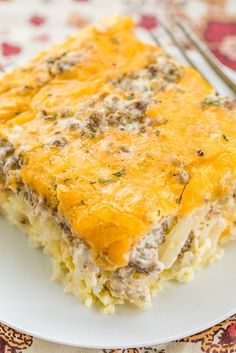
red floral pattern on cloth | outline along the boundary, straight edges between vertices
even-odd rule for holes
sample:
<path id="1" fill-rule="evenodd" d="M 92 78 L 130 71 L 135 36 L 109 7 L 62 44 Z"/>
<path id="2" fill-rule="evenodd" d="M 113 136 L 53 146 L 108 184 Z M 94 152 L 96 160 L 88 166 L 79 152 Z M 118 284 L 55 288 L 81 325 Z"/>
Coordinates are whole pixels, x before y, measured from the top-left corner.
<path id="1" fill-rule="evenodd" d="M 11 44 L 7 42 L 2 42 L 1 46 L 2 54 L 5 57 L 9 57 L 13 55 L 18 55 L 21 51 L 21 47 L 16 45 Z"/>
<path id="2" fill-rule="evenodd" d="M 224 64 L 234 70 L 236 70 L 236 22 L 232 22 L 224 23 L 226 22 L 209 21 L 206 26 L 203 36 L 210 48 L 213 54 Z"/>
<path id="3" fill-rule="evenodd" d="M 124 349 L 106 349 L 92 350 L 93 353 L 155 353 L 192 353 L 236 353 L 236 314 L 234 316 L 211 328 L 192 336 L 179 340 L 175 342 L 151 347 L 132 348 Z M 45 344 L 51 348 L 46 350 L 51 353 L 58 353 L 58 349 L 62 352 L 59 345 L 47 343 L 26 334 L 21 333 L 0 323 L 0 353 L 23 353 L 23 351 L 27 353 L 41 353 L 45 351 Z M 91 350 L 77 349 L 72 352 L 82 353 L 91 353 Z M 72 353 L 71 348 L 69 347 L 62 351 L 68 353 Z"/>
<path id="4" fill-rule="evenodd" d="M 235 0 L 203 0 L 199 1 L 195 0 L 164 0 L 165 8 L 168 12 L 170 20 L 175 15 L 189 22 L 189 25 L 195 29 L 208 46 L 211 51 L 217 58 L 220 62 L 234 71 L 236 71 L 236 4 Z M 158 5 L 163 4 L 162 0 L 156 0 Z"/>
<path id="5" fill-rule="evenodd" d="M 23 60 L 31 57 L 38 51 L 45 48 L 51 43 L 62 40 L 65 36 L 82 28 L 91 22 L 109 14 L 109 6 L 105 6 L 101 9 L 100 0 L 35 0 L 32 4 L 28 1 L 27 6 L 20 5 L 21 0 L 4 0 L 0 1 L 1 7 L 9 8 L 12 17 L 12 13 L 15 12 L 16 21 L 8 21 L 5 15 L 2 19 L 0 11 L 0 42 L 2 58 L 0 54 L 0 67 L 7 67 L 12 66 L 21 59 Z M 138 27 L 148 31 L 155 30 L 158 26 L 158 18 L 161 14 L 163 9 L 171 16 L 176 15 L 185 19 L 189 17 L 191 24 L 196 25 L 200 34 L 207 44 L 212 52 L 223 64 L 236 71 L 236 11 L 235 0 L 140 0 L 117 0 L 111 6 L 112 12 L 121 12 L 134 15 Z M 24 28 L 24 35 L 20 35 L 18 28 Z M 94 9 L 97 5 L 99 9 L 98 14 Z M 15 3 L 15 8 L 11 6 Z M 235 13 L 232 14 L 233 7 Z"/>
<path id="6" fill-rule="evenodd" d="M 158 23 L 157 17 L 155 15 L 147 14 L 142 14 L 139 21 L 138 20 L 137 26 L 142 27 L 148 30 L 151 30 L 157 27 Z"/>
<path id="7" fill-rule="evenodd" d="M 218 324 L 211 328 L 195 335 L 183 339 L 178 342 L 188 342 L 195 343 L 200 342 L 202 352 L 207 353 L 236 353 L 236 316 L 233 316 L 222 323 Z"/>
<path id="8" fill-rule="evenodd" d="M 46 20 L 45 17 L 41 16 L 36 14 L 37 15 L 32 15 L 29 20 L 30 23 L 35 26 L 40 26 L 44 24 Z"/>
<path id="9" fill-rule="evenodd" d="M 21 0 L 0 0 L 0 66 L 7 69 L 34 56 L 36 52 L 45 48 L 52 43 L 60 41 L 69 34 L 74 33 L 88 24 L 102 17 L 107 16 L 110 12 L 109 6 L 101 10 L 101 0 L 35 0 L 22 4 Z M 158 29 L 158 18 L 163 7 L 167 9 L 170 15 L 176 14 L 181 18 L 188 19 L 194 25 L 213 53 L 220 61 L 231 69 L 236 70 L 236 5 L 235 14 L 231 12 L 236 0 L 115 0 L 110 0 L 112 4 L 112 12 L 133 14 L 138 28 L 145 31 Z M 149 347 L 122 349 L 107 349 L 92 351 L 98 353 L 147 353 L 151 352 L 164 353 L 236 353 L 236 314 L 227 320 L 203 332 L 172 343 Z M 0 353 L 42 353 L 46 352 L 55 353 L 61 352 L 70 353 L 92 353 L 87 350 L 60 346 L 40 340 L 16 331 L 0 323 Z"/>

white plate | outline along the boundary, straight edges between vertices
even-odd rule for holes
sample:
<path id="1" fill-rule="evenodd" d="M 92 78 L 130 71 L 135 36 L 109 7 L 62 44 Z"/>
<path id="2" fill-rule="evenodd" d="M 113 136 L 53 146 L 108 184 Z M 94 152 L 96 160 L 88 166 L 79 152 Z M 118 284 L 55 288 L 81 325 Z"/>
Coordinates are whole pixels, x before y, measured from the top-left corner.
<path id="1" fill-rule="evenodd" d="M 163 290 L 153 302 L 152 310 L 141 311 L 131 307 L 123 307 L 118 310 L 115 315 L 105 315 L 86 307 L 71 296 L 64 293 L 61 285 L 50 280 L 50 263 L 47 256 L 43 255 L 41 250 L 32 249 L 28 245 L 28 239 L 15 228 L 7 224 L 5 220 L 0 217 L 0 277 L 1 281 L 0 300 L 0 321 L 19 330 L 50 341 L 81 347 L 100 348 L 119 348 L 134 347 L 158 344 L 180 338 L 195 333 L 221 321 L 236 312 L 236 243 L 229 245 L 222 260 L 213 264 L 195 276 L 194 280 L 186 284 L 173 285 Z"/>

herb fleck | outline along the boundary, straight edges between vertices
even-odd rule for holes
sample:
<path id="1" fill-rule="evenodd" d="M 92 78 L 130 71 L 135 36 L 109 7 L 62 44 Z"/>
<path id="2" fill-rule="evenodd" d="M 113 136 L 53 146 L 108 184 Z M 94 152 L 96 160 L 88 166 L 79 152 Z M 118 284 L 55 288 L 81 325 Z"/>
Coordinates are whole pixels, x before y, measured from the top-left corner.
<path id="1" fill-rule="evenodd" d="M 177 203 L 180 204 L 182 200 L 184 192 L 186 188 L 187 184 L 184 184 L 183 188 L 180 195 L 176 200 Z"/>
<path id="2" fill-rule="evenodd" d="M 68 52 L 63 52 L 62 54 L 56 57 L 52 58 L 49 58 L 45 61 L 49 64 L 53 64 L 58 60 L 59 60 L 64 57 L 67 53 Z"/>
<path id="3" fill-rule="evenodd" d="M 50 58 L 45 61 L 49 64 L 54 64 L 54 63 L 56 59 Z"/>
<path id="4" fill-rule="evenodd" d="M 220 100 L 213 97 L 207 97 L 209 98 L 205 98 L 203 102 L 201 104 L 201 108 L 204 109 L 207 107 L 205 106 L 211 105 L 216 106 L 220 106 L 221 104 Z"/>
<path id="5" fill-rule="evenodd" d="M 119 171 L 111 174 L 118 177 L 119 177 L 126 174 L 126 170 L 127 169 L 123 168 Z"/>
<path id="6" fill-rule="evenodd" d="M 134 99 L 134 93 L 130 93 L 127 97 L 127 100 L 131 100 Z"/>
<path id="7" fill-rule="evenodd" d="M 47 114 L 46 110 L 42 110 L 39 114 L 39 118 L 48 119 L 55 119 L 57 116 L 57 114 Z"/>
<path id="8" fill-rule="evenodd" d="M 55 119 L 57 116 L 57 114 L 48 114 L 50 115 L 45 115 L 44 118 L 46 120 Z"/>
<path id="9" fill-rule="evenodd" d="M 106 179 L 98 178 L 98 182 L 102 184 L 112 183 L 117 181 L 117 179 L 115 178 Z"/>
<path id="10" fill-rule="evenodd" d="M 92 185 L 96 183 L 96 181 L 90 181 L 88 182 Z"/>
<path id="11" fill-rule="evenodd" d="M 225 141 L 229 141 L 228 137 L 224 134 L 222 134 L 222 136 Z"/>
<path id="12" fill-rule="evenodd" d="M 96 133 L 95 132 L 91 132 L 90 135 L 93 140 L 96 136 Z"/>
<path id="13" fill-rule="evenodd" d="M 81 205 L 85 205 L 85 204 L 84 200 L 81 200 L 80 203 Z"/>
<path id="14" fill-rule="evenodd" d="M 159 136 L 160 135 L 160 131 L 158 130 L 156 130 L 155 133 L 156 136 Z"/>
<path id="15" fill-rule="evenodd" d="M 65 181 L 63 182 L 68 182 L 72 180 L 73 179 L 67 178 L 63 180 Z"/>

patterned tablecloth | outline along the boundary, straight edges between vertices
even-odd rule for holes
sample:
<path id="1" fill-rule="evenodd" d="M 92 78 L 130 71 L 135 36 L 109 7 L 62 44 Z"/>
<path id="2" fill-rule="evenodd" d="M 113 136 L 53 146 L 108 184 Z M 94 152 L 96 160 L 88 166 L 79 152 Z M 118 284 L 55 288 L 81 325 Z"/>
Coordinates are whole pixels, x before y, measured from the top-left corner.
<path id="1" fill-rule="evenodd" d="M 236 72 L 236 0 L 0 0 L 0 70 L 5 70 L 15 65 L 23 62 L 35 55 L 38 51 L 47 47 L 53 42 L 57 42 L 61 40 L 67 35 L 75 32 L 90 23 L 112 13 L 132 14 L 138 27 L 143 30 L 148 30 L 158 28 L 158 16 L 162 16 L 165 10 L 170 18 L 176 12 L 179 17 L 190 20 L 199 34 L 205 41 L 214 55 L 225 65 Z M 236 314 L 227 320 L 199 334 L 174 342 L 153 347 L 110 350 L 108 349 L 95 351 L 99 353 L 142 353 L 146 352 L 171 353 L 197 353 L 201 352 L 210 353 L 231 353 L 236 352 Z M 49 353 L 57 353 L 94 352 L 93 350 L 67 347 L 43 341 L 18 332 L 0 323 L 0 353 L 18 353 L 22 352 Z"/>

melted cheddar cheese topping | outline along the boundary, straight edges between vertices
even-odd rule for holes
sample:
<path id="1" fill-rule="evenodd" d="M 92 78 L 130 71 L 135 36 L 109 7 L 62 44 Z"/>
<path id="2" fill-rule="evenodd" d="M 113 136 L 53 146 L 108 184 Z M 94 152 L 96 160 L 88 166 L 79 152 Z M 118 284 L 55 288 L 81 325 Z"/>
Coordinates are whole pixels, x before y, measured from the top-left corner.
<path id="1" fill-rule="evenodd" d="M 107 22 L 86 30 L 47 51 L 41 53 L 25 67 L 16 69 L 1 78 L 0 99 L 1 136 L 13 144 L 22 159 L 21 177 L 24 184 L 39 195 L 69 223 L 73 232 L 91 247 L 96 263 L 108 269 L 113 269 L 127 265 L 130 248 L 142 237 L 148 233 L 161 216 L 170 214 L 179 216 L 188 214 L 208 201 L 216 200 L 228 194 L 236 177 L 236 127 L 234 110 L 228 108 L 215 96 L 212 88 L 194 69 L 173 64 L 169 67 L 164 60 L 171 60 L 157 47 L 141 43 L 133 34 L 131 20 L 127 18 L 115 18 Z M 11 177 L 7 186 L 15 191 L 17 182 Z M 174 78 L 176 66 L 179 71 Z"/>

